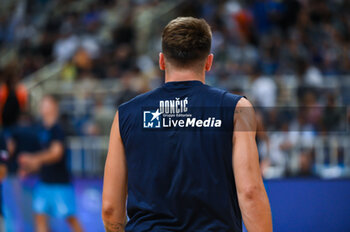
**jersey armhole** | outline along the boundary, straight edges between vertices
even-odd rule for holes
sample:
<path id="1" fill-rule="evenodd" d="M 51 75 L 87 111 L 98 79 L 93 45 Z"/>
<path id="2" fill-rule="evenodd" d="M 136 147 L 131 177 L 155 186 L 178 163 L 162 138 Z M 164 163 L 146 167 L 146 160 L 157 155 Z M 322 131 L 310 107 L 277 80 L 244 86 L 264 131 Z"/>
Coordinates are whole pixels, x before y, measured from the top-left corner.
<path id="1" fill-rule="evenodd" d="M 124 134 L 123 130 L 124 132 L 122 120 L 121 114 L 122 115 L 121 111 L 121 107 L 118 107 L 117 111 L 118 117 L 118 124 L 119 134 L 123 145 L 125 148 L 125 141 Z"/>

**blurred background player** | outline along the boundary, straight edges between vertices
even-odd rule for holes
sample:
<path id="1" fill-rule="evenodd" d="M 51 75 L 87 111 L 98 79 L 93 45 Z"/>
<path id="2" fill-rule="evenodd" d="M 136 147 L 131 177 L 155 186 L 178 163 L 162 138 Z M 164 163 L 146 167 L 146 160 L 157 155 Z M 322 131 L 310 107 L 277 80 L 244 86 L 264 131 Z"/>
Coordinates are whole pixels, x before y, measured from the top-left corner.
<path id="1" fill-rule="evenodd" d="M 30 173 L 39 171 L 40 181 L 36 187 L 33 202 L 34 210 L 36 214 L 35 217 L 36 231 L 41 232 L 49 231 L 48 220 L 48 216 L 52 216 L 65 218 L 68 223 L 74 232 L 79 232 L 83 231 L 80 224 L 75 216 L 76 211 L 75 207 L 74 194 L 73 188 L 70 182 L 70 176 L 66 167 L 65 146 L 65 137 L 62 128 L 58 123 L 59 111 L 59 107 L 57 101 L 51 96 L 46 96 L 41 100 L 40 110 L 40 114 L 42 118 L 42 123 L 39 134 L 42 151 L 34 153 L 23 153 L 19 155 L 20 168 L 19 172 L 21 176 L 26 176 Z"/>
<path id="2" fill-rule="evenodd" d="M 6 227 L 8 231 L 22 231 L 28 227 L 33 228 L 32 202 L 33 188 L 36 178 L 20 178 L 19 174 L 18 161 L 19 154 L 24 153 L 35 153 L 40 151 L 41 147 L 38 134 L 38 129 L 32 116 L 28 113 L 20 113 L 17 124 L 8 131 L 8 137 L 7 137 L 10 156 L 7 163 L 8 173 L 4 187 L 4 192 L 5 190 L 9 196 L 14 196 L 6 199 L 6 219 L 7 223 Z M 13 223 L 18 220 L 22 221 L 24 223 Z"/>

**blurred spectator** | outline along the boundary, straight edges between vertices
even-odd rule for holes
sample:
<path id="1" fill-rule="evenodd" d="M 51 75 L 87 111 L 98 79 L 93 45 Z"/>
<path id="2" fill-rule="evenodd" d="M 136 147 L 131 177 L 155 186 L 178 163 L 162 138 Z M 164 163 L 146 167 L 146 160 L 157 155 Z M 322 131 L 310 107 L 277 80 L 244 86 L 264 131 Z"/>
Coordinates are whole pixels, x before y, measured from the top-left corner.
<path id="1" fill-rule="evenodd" d="M 256 106 L 265 107 L 274 107 L 276 104 L 277 92 L 277 88 L 276 84 L 272 78 L 264 76 L 262 76 L 256 73 L 252 77 L 251 81 L 250 94 L 252 96 L 252 100 Z"/>
<path id="2" fill-rule="evenodd" d="M 273 132 L 270 138 L 271 144 L 270 166 L 273 168 L 264 174 L 267 176 L 276 177 L 285 175 L 288 170 L 288 163 L 291 159 L 293 149 L 298 141 L 298 132 L 291 132 L 289 126 L 289 122 L 284 122 L 281 126 L 280 131 Z"/>
<path id="3" fill-rule="evenodd" d="M 327 132 L 335 132 L 339 130 L 342 130 L 341 126 L 346 127 L 342 122 L 344 119 L 343 115 L 347 113 L 337 104 L 336 95 L 333 93 L 328 93 L 327 96 L 327 101 L 326 106 L 322 115 L 322 121 L 321 125 L 323 126 L 322 131 Z"/>
<path id="4" fill-rule="evenodd" d="M 299 159 L 299 169 L 297 175 L 298 176 L 302 177 L 311 176 L 313 175 L 312 170 L 312 159 L 311 154 L 309 151 L 303 152 L 305 151 L 301 152 Z"/>
<path id="5" fill-rule="evenodd" d="M 187 3 L 179 3 L 174 9 L 174 15 L 189 15 L 206 18 L 213 27 L 213 51 L 217 54 L 216 65 L 232 73 L 249 74 L 249 70 L 258 63 L 262 71 L 261 75 L 288 74 L 298 74 L 298 69 L 302 69 L 302 78 L 304 82 L 313 85 L 318 85 L 323 82 L 324 76 L 350 73 L 349 56 L 348 52 L 350 34 L 349 11 L 349 5 L 346 0 L 336 1 L 300 1 L 296 0 L 278 1 L 272 0 L 243 2 L 235 0 L 212 1 L 212 0 Z M 94 61 L 114 50 L 114 54 L 107 62 L 118 66 L 122 71 L 126 71 L 137 57 L 145 54 L 137 54 L 136 47 L 142 45 L 142 51 L 150 51 L 152 56 L 158 49 L 159 43 L 155 43 L 153 37 L 158 34 L 156 19 L 160 15 L 153 14 L 152 9 L 162 9 L 158 1 L 137 1 L 125 3 L 118 1 L 103 2 L 94 0 L 77 3 L 73 1 L 60 1 L 54 0 L 44 4 L 26 4 L 24 0 L 19 4 L 9 7 L 9 11 L 0 18 L 0 41 L 18 43 L 24 55 L 19 58 L 26 63 L 37 62 L 43 65 L 52 61 L 51 56 L 60 61 L 69 61 L 79 49 L 84 50 L 93 61 L 93 66 L 102 64 Z M 147 28 L 148 33 L 140 32 L 138 26 L 134 24 L 139 20 L 147 20 L 151 22 L 140 22 L 152 26 Z M 233 51 L 227 54 L 226 48 Z M 302 67 L 298 67 L 303 59 Z M 224 54 L 219 54 L 222 48 Z M 32 67 L 31 72 L 37 70 Z M 139 14 L 141 9 L 144 14 Z M 39 56 L 42 61 L 38 62 Z M 225 54 L 225 57 L 218 57 Z M 102 67 L 92 67 L 97 69 Z"/>
<path id="6" fill-rule="evenodd" d="M 93 121 L 87 121 L 89 122 L 85 122 L 83 126 L 83 134 L 86 136 L 97 136 L 101 134 L 99 126 Z"/>
<path id="7" fill-rule="evenodd" d="M 123 103 L 130 100 L 139 94 L 139 93 L 141 93 L 134 89 L 135 84 L 134 86 L 133 82 L 135 82 L 135 76 L 133 76 L 132 72 L 127 72 L 126 74 L 125 72 L 121 78 L 121 83 L 123 87 L 123 90 L 120 92 L 118 98 L 117 96 L 117 100 L 116 105 L 118 106 Z"/>
<path id="8" fill-rule="evenodd" d="M 0 109 L 1 113 L 2 125 L 7 128 L 15 125 L 21 112 L 25 111 L 27 104 L 27 91 L 23 84 L 19 84 L 19 78 L 17 73 L 18 71 L 16 65 L 8 65 L 5 69 L 0 75 L 4 78 L 4 83 L 0 87 Z"/>
<path id="9" fill-rule="evenodd" d="M 94 112 L 93 119 L 96 123 L 96 124 L 99 129 L 100 134 L 105 135 L 109 133 L 110 131 L 111 122 L 112 122 L 115 115 L 115 110 L 109 109 L 111 108 L 104 107 L 104 105 L 101 99 L 97 99 L 95 106 Z"/>
<path id="10" fill-rule="evenodd" d="M 54 54 L 55 58 L 59 61 L 66 61 L 70 59 L 74 54 L 78 48 L 79 46 L 79 40 L 77 36 L 73 34 L 73 29 L 68 26 L 63 26 L 61 29 L 61 35 L 59 40 L 57 40 L 54 46 Z"/>

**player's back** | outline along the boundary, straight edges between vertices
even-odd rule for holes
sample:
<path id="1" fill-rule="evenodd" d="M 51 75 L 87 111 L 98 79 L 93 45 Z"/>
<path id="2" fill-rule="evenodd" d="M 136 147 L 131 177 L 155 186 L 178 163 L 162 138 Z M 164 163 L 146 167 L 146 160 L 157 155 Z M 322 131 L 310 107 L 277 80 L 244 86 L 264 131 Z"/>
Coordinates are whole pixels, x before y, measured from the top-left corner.
<path id="1" fill-rule="evenodd" d="M 232 167 L 232 141 L 234 108 L 241 97 L 218 89 L 207 86 L 198 81 L 185 81 L 181 82 L 168 82 L 160 88 L 139 96 L 119 107 L 119 120 L 120 132 L 125 149 L 128 173 L 128 194 L 127 211 L 130 219 L 126 227 L 126 231 L 242 231 L 241 215 L 238 203 Z"/>

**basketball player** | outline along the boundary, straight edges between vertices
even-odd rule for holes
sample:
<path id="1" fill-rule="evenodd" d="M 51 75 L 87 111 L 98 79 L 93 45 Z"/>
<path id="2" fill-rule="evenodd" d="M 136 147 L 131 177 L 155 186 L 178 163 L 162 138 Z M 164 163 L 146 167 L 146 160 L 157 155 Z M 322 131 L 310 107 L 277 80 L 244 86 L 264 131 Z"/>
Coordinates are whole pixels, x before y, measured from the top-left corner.
<path id="1" fill-rule="evenodd" d="M 161 70 L 165 70 L 165 84 L 159 88 L 139 96 L 120 106 L 111 129 L 109 150 L 106 162 L 103 191 L 103 205 L 102 214 L 105 227 L 107 232 L 128 231 L 184 231 L 189 232 L 226 231 L 235 232 L 242 231 L 242 218 L 249 232 L 272 232 L 272 223 L 269 203 L 264 187 L 259 167 L 258 154 L 255 140 L 256 128 L 255 114 L 252 105 L 245 98 L 205 85 L 205 73 L 211 69 L 214 55 L 210 54 L 212 34 L 209 26 L 204 20 L 190 17 L 180 17 L 170 22 L 162 32 L 162 52 L 159 56 L 159 65 Z M 126 204 L 129 220 L 126 224 Z"/>
<path id="2" fill-rule="evenodd" d="M 35 215 L 36 232 L 49 232 L 48 220 L 48 216 L 53 216 L 66 219 L 73 232 L 81 232 L 83 231 L 79 222 L 75 216 L 75 205 L 73 188 L 70 182 L 70 176 L 66 167 L 65 146 L 65 138 L 63 130 L 58 122 L 59 110 L 58 104 L 54 97 L 48 95 L 41 100 L 40 112 L 42 119 L 42 124 L 39 129 L 39 138 L 41 145 L 41 151 L 34 153 L 19 153 L 20 175 L 25 176 L 33 172 L 39 171 L 39 175 L 40 181 L 35 190 L 33 204 Z"/>

